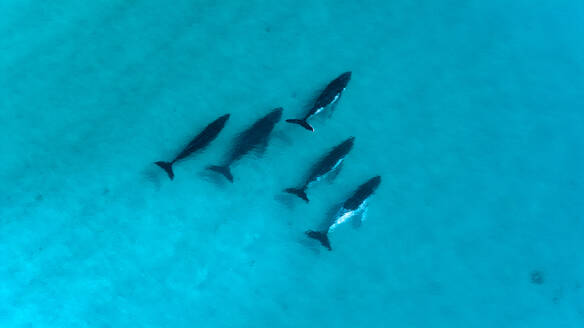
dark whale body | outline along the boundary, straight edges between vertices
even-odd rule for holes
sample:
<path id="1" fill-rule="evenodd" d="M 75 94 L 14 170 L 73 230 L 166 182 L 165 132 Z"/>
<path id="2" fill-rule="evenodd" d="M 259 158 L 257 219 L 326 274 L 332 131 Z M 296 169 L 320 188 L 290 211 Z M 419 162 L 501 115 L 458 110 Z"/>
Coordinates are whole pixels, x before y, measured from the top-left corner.
<path id="1" fill-rule="evenodd" d="M 257 121 L 250 127 L 240 134 L 229 153 L 228 158 L 222 165 L 217 165 L 209 166 L 208 169 L 220 173 L 231 182 L 233 182 L 233 176 L 229 167 L 235 162 L 251 151 L 256 150 L 263 152 L 267 146 L 269 139 L 269 137 L 276 124 L 280 121 L 283 109 L 281 108 L 277 108 Z"/>
<path id="2" fill-rule="evenodd" d="M 373 194 L 380 184 L 381 180 L 381 176 L 375 176 L 363 184 L 359 186 L 357 190 L 353 194 L 350 198 L 345 201 L 342 208 L 349 210 L 355 210 L 358 208 Z"/>
<path id="3" fill-rule="evenodd" d="M 193 139 L 189 143 L 171 162 L 159 161 L 154 163 L 165 170 L 171 180 L 174 178 L 174 173 L 172 169 L 173 164 L 206 147 L 217 137 L 225 125 L 231 114 L 227 114 L 220 117 L 211 123 Z"/>
<path id="4" fill-rule="evenodd" d="M 334 147 L 332 150 L 331 150 L 317 162 L 313 165 L 307 178 L 302 186 L 297 188 L 288 188 L 284 191 L 293 194 L 301 198 L 307 202 L 309 201 L 306 191 L 309 186 L 313 183 L 320 180 L 325 176 L 333 171 L 338 170 L 346 155 L 349 153 L 353 146 L 355 138 L 351 137 Z"/>
<path id="5" fill-rule="evenodd" d="M 298 124 L 308 130 L 314 132 L 314 128 L 307 121 L 321 112 L 328 106 L 337 102 L 340 98 L 351 78 L 351 72 L 345 72 L 329 83 L 316 100 L 315 103 L 308 112 L 302 119 L 287 119 L 286 122 L 296 124 Z"/>
<path id="6" fill-rule="evenodd" d="M 366 210 L 365 203 L 369 197 L 373 194 L 380 184 L 381 180 L 381 176 L 376 176 L 359 186 L 352 196 L 345 201 L 337 213 L 332 221 L 325 230 L 317 231 L 310 230 L 306 231 L 307 236 L 314 239 L 319 240 L 321 244 L 329 250 L 332 250 L 328 236 L 328 235 L 335 227 L 347 221 L 352 217 L 356 215 L 361 214 Z"/>

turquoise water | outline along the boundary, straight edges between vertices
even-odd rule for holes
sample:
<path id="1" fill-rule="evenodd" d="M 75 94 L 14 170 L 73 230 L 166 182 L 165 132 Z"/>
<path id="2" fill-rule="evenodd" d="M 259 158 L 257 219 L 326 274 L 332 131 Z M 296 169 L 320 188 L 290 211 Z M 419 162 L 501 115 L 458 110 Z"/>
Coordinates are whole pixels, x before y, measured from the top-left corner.
<path id="1" fill-rule="evenodd" d="M 584 327 L 584 205 L 581 198 L 584 190 L 584 114 L 584 2 L 580 1 L 266 1 L 56 1 L 7 0 L 0 2 L 0 181 L 0 327 Z M 298 117 L 331 79 L 350 69 L 354 75 L 332 116 L 313 120 L 317 133 L 279 122 L 262 158 L 249 156 L 232 167 L 236 181 L 232 186 L 206 172 L 205 167 L 220 161 L 236 134 L 272 108 L 282 106 L 285 118 Z M 331 234 L 332 253 L 303 234 L 323 222 L 333 206 L 345 200 L 358 185 L 377 173 L 384 179 L 369 203 L 368 218 L 358 230 L 347 224 Z M 282 193 L 282 189 L 296 185 L 315 158 L 349 136 L 356 136 L 355 145 L 335 180 L 312 187 L 308 204 Z M 152 162 L 170 159 L 200 129 L 223 113 L 232 113 L 225 129 L 206 151 L 176 165 L 173 182 Z"/>

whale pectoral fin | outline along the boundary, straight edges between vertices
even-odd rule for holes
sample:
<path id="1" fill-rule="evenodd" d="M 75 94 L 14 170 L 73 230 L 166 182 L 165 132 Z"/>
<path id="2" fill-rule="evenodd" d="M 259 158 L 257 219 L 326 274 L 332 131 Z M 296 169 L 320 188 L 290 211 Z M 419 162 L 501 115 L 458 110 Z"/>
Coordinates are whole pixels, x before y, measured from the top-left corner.
<path id="1" fill-rule="evenodd" d="M 332 119 L 333 113 L 334 111 L 336 106 L 336 102 L 334 103 L 329 106 L 329 110 L 327 112 L 326 118 L 330 119 L 331 117 Z"/>
<path id="2" fill-rule="evenodd" d="M 327 118 L 331 118 L 333 113 L 335 110 L 339 102 L 342 95 L 342 91 L 333 102 L 329 105 L 328 114 Z"/>
<path id="3" fill-rule="evenodd" d="M 361 227 L 362 223 L 366 220 L 367 211 L 367 207 L 363 207 L 355 216 L 352 221 L 352 224 L 353 228 L 357 229 Z"/>
<path id="4" fill-rule="evenodd" d="M 327 173 L 326 180 L 327 182 L 332 183 L 336 178 L 339 174 L 343 167 L 343 165 L 344 161 L 343 161 L 332 171 L 328 174 Z"/>
<path id="5" fill-rule="evenodd" d="M 361 212 L 357 214 L 353 217 L 353 218 L 351 223 L 353 228 L 356 229 L 360 228 L 364 220 L 363 217 L 363 213 Z"/>

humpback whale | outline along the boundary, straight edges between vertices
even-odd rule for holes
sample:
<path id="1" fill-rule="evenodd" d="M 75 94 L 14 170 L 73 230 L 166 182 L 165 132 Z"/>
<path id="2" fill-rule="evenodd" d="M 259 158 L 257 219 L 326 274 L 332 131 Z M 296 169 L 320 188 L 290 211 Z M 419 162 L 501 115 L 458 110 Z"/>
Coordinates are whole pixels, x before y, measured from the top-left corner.
<path id="1" fill-rule="evenodd" d="M 332 250 L 328 236 L 329 233 L 343 223 L 356 216 L 361 216 L 361 222 L 365 219 L 368 198 L 375 192 L 381 181 L 381 176 L 375 176 L 358 187 L 351 197 L 346 200 L 328 225 L 326 229 L 318 231 L 309 230 L 305 232 L 308 237 L 319 240 L 321 244 L 329 250 Z"/>
<path id="2" fill-rule="evenodd" d="M 211 123 L 207 125 L 207 127 L 194 138 L 188 144 L 171 162 L 159 161 L 154 163 L 162 168 L 168 175 L 171 180 L 174 178 L 174 173 L 172 169 L 173 164 L 206 147 L 215 139 L 224 127 L 226 122 L 229 118 L 231 114 L 227 114 L 220 117 Z"/>
<path id="3" fill-rule="evenodd" d="M 238 137 L 229 153 L 227 160 L 221 165 L 216 165 L 208 166 L 207 169 L 220 173 L 231 182 L 233 183 L 233 176 L 231 172 L 230 167 L 234 162 L 242 158 L 244 155 L 253 150 L 263 153 L 268 143 L 270 134 L 275 126 L 281 119 L 283 109 L 280 107 L 274 109 L 268 114 L 258 120 L 250 127 L 241 133 Z"/>
<path id="4" fill-rule="evenodd" d="M 327 106 L 335 104 L 340 98 L 347 85 L 351 78 L 351 72 L 345 72 L 329 83 L 316 100 L 315 103 L 304 117 L 300 119 L 287 119 L 286 122 L 291 123 L 298 124 L 310 131 L 314 132 L 314 128 L 308 123 L 308 120 L 323 111 Z"/>
<path id="5" fill-rule="evenodd" d="M 354 137 L 350 137 L 335 147 L 331 150 L 317 162 L 313 165 L 307 178 L 302 186 L 295 188 L 288 188 L 283 191 L 296 195 L 309 203 L 309 200 L 306 191 L 310 185 L 321 180 L 323 178 L 328 174 L 338 169 L 346 156 L 352 148 L 354 143 Z"/>

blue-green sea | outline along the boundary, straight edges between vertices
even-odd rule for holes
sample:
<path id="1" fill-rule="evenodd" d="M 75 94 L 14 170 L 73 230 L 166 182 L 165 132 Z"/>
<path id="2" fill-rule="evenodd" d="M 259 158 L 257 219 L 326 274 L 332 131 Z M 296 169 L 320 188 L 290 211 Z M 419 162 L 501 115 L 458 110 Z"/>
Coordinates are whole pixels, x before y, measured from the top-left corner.
<path id="1" fill-rule="evenodd" d="M 445 0 L 441 1 L 383 0 L 224 0 L 109 0 L 79 1 L 2 0 L 0 12 L 0 327 L 381 327 L 525 327 L 584 328 L 584 2 L 580 0 Z M 233 184 L 205 168 L 222 161 L 240 133 L 277 106 L 285 110 L 262 151 L 254 151 L 232 165 Z M 360 226 L 345 223 L 329 234 L 332 252 L 304 234 L 319 227 L 367 178 L 381 175 L 381 184 L 367 202 L 367 216 Z M 353 135 L 356 142 L 336 175 L 309 187 L 309 204 L 282 190 L 299 185 L 313 163 L 335 145 Z M 283 121 L 303 116 L 329 81 L 348 70 L 353 76 L 335 107 L 310 120 L 315 133 Z M 210 122 L 226 113 L 232 114 L 224 129 L 205 150 L 175 164 L 173 181 L 153 162 L 171 159 Z"/>

